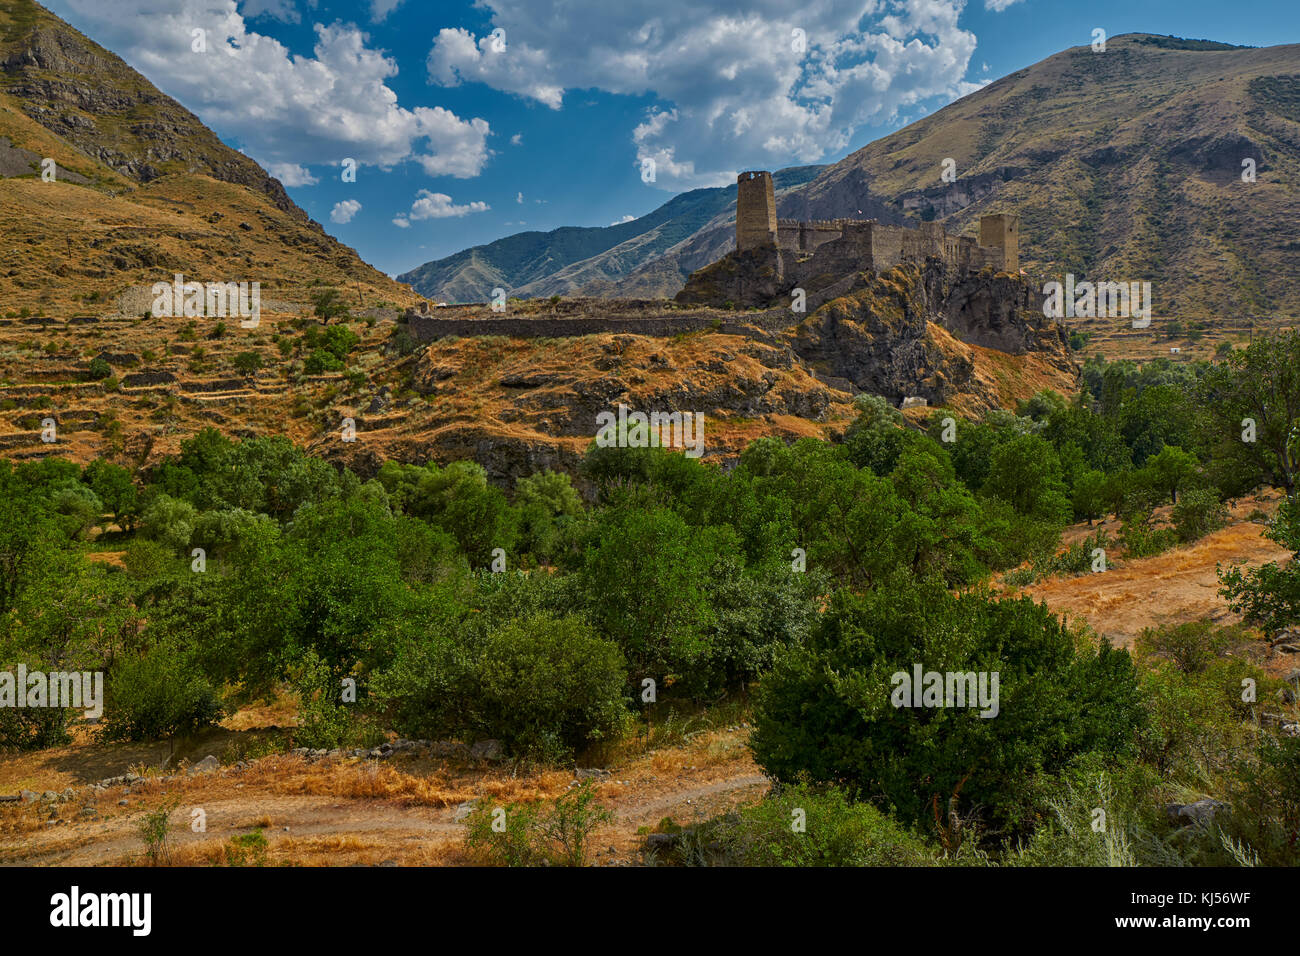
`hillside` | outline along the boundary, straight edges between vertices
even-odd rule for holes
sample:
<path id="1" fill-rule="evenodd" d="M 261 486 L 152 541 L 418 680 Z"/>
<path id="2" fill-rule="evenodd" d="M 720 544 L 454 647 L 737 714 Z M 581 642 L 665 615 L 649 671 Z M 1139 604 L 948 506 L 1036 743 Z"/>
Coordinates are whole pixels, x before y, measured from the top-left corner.
<path id="1" fill-rule="evenodd" d="M 1077 46 L 1016 72 L 826 167 L 813 180 L 778 193 L 778 215 L 798 219 L 869 218 L 901 225 L 937 218 L 952 232 L 971 234 L 982 212 L 1014 210 L 1021 216 L 1021 261 L 1030 273 L 1151 282 L 1156 316 L 1217 321 L 1269 316 L 1293 320 L 1300 315 L 1300 288 L 1294 280 L 1295 253 L 1300 252 L 1300 46 L 1250 49 L 1143 35 L 1112 37 L 1102 54 Z M 651 297 L 674 295 L 689 274 L 733 247 L 733 204 L 665 252 L 627 247 L 620 275 L 593 276 L 581 290 L 586 295 Z M 532 275 L 511 294 L 545 294 L 552 287 Z M 957 182 L 941 183 L 941 165 L 949 157 L 956 162 Z M 1256 159 L 1256 183 L 1241 182 L 1243 158 Z"/>
<path id="2" fill-rule="evenodd" d="M 40 314 L 87 310 L 85 303 L 117 303 L 136 316 L 138 295 L 119 298 L 134 286 L 149 286 L 178 272 L 200 281 L 260 281 L 263 298 L 303 304 L 314 286 L 339 285 L 368 305 L 415 302 L 416 296 L 360 260 L 353 250 L 337 242 L 290 200 L 280 183 L 245 155 L 223 144 L 198 118 L 118 58 L 31 0 L 0 1 L 0 175 L 4 176 L 0 233 L 6 251 L 0 265 L 0 292 L 7 310 Z M 48 156 L 58 163 L 55 182 L 42 181 L 39 161 Z"/>

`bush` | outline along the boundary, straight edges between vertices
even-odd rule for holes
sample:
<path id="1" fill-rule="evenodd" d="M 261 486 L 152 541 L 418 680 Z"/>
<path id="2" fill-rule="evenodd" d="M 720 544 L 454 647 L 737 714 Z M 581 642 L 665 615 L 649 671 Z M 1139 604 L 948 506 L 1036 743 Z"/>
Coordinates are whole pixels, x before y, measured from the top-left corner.
<path id="1" fill-rule="evenodd" d="M 237 371 L 246 376 L 251 376 L 261 369 L 263 364 L 260 354 L 254 351 L 245 351 L 237 354 L 231 362 Z"/>
<path id="2" fill-rule="evenodd" d="M 155 810 L 145 813 L 137 823 L 137 830 L 145 846 L 146 859 L 149 865 L 162 865 L 168 861 L 170 854 L 169 838 L 171 827 L 170 816 L 179 805 L 180 800 L 177 796 L 166 801 Z"/>
<path id="3" fill-rule="evenodd" d="M 1172 510 L 1172 518 L 1178 539 L 1184 543 L 1196 540 L 1222 527 L 1226 521 L 1228 511 L 1211 488 L 1196 488 L 1184 492 L 1179 501 Z"/>
<path id="4" fill-rule="evenodd" d="M 693 843 L 716 843 L 719 849 L 698 854 L 692 862 L 746 866 L 840 867 L 859 866 L 925 866 L 935 864 L 938 851 L 870 803 L 853 803 L 842 790 L 834 787 L 816 789 L 803 784 L 782 788 L 759 803 L 704 826 L 694 842 L 688 837 L 682 841 L 683 849 Z"/>
<path id="5" fill-rule="evenodd" d="M 100 357 L 95 357 L 89 364 L 87 374 L 87 378 L 91 380 L 103 380 L 108 378 L 112 374 L 112 370 L 108 362 L 104 359 Z"/>
<path id="6" fill-rule="evenodd" d="M 589 781 L 560 794 L 547 812 L 535 805 L 513 804 L 494 808 L 484 801 L 477 806 L 468 819 L 467 851 L 481 863 L 500 866 L 554 865 L 580 867 L 589 864 L 588 848 L 595 829 L 613 819 L 613 813 L 597 802 L 594 788 Z"/>
<path id="7" fill-rule="evenodd" d="M 311 651 L 305 655 L 297 683 L 299 694 L 298 723 L 294 733 L 295 746 L 325 749 L 333 749 L 349 744 L 368 744 L 377 742 L 378 735 L 374 733 L 367 736 L 360 717 L 362 704 L 359 694 L 357 700 L 349 702 L 343 700 L 343 684 L 335 681 L 328 666 Z"/>
<path id="8" fill-rule="evenodd" d="M 138 656 L 118 657 L 106 680 L 108 700 L 105 710 L 103 735 L 106 740 L 148 741 L 187 735 L 219 721 L 225 713 L 219 694 L 187 656 L 175 647 L 163 643 Z"/>
<path id="9" fill-rule="evenodd" d="M 146 509 L 141 519 L 140 530 L 143 535 L 178 553 L 185 551 L 191 540 L 197 519 L 196 509 L 189 502 L 159 494 Z"/>
<path id="10" fill-rule="evenodd" d="M 950 849 L 957 847 L 977 811 L 993 837 L 1006 838 L 1025 829 L 1034 811 L 1026 802 L 1026 782 L 1041 772 L 1054 772 L 1075 754 L 1096 750 L 1117 755 L 1130 750 L 1141 716 L 1136 677 L 1129 655 L 1103 643 L 1097 651 L 1077 644 L 1075 635 L 1045 608 L 1028 599 L 992 601 L 979 594 L 956 597 L 939 585 L 897 582 L 863 597 L 838 592 L 816 632 L 805 645 L 785 653 L 759 689 L 751 745 L 759 765 L 780 781 L 795 782 L 805 773 L 810 782 L 843 785 L 851 798 L 869 799 L 884 811 L 892 808 L 903 824 L 932 827 Z M 897 707 L 895 673 L 911 676 L 917 663 L 927 672 L 973 672 L 999 676 L 995 716 L 982 717 L 979 708 Z"/>
<path id="11" fill-rule="evenodd" d="M 322 348 L 316 348 L 304 363 L 304 371 L 308 374 L 317 375 L 329 372 L 342 371 L 345 366 L 343 361 L 332 353 Z"/>
<path id="12" fill-rule="evenodd" d="M 1143 510 L 1128 516 L 1121 527 L 1120 542 L 1126 555 L 1131 558 L 1150 557 L 1161 553 L 1175 546 L 1178 542 L 1178 535 L 1174 528 L 1153 526 L 1151 512 Z"/>
<path id="13" fill-rule="evenodd" d="M 598 636 L 582 619 L 539 613 L 503 625 L 480 639 L 414 639 L 401 649 L 393 665 L 376 679 L 372 694 L 388 711 L 397 732 L 414 737 L 458 736 L 472 739 L 495 738 L 512 753 L 557 761 L 595 742 L 616 738 L 626 729 L 627 711 L 624 696 L 627 674 L 624 659 L 614 644 Z"/>

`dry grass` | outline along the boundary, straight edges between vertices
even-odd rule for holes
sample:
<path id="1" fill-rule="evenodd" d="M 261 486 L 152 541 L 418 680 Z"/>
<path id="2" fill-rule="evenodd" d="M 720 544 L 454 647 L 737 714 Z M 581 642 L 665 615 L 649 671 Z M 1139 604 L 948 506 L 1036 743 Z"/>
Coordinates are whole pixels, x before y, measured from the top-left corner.
<path id="1" fill-rule="evenodd" d="M 1292 553 L 1264 536 L 1265 525 L 1246 517 L 1257 509 L 1269 511 L 1277 506 L 1278 494 L 1269 493 L 1237 502 L 1229 525 L 1197 541 L 1148 558 L 1127 559 L 1103 573 L 1047 579 L 1023 588 L 1023 592 L 1046 603 L 1055 612 L 1081 620 L 1117 645 L 1128 647 L 1144 628 L 1209 618 L 1221 623 L 1235 622 L 1240 619 L 1228 611 L 1226 602 L 1220 594 L 1216 566 L 1239 564 L 1256 566 L 1270 561 L 1288 561 Z M 1076 540 L 1096 531 L 1099 526 L 1079 525 L 1067 532 L 1066 540 Z M 1101 526 L 1115 534 L 1118 528 L 1113 522 Z"/>

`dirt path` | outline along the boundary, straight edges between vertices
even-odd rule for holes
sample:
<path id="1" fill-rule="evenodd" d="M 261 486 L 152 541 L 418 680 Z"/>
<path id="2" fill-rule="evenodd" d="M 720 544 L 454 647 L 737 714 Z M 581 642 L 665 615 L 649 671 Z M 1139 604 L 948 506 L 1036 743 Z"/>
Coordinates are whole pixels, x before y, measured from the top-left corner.
<path id="1" fill-rule="evenodd" d="M 256 792 L 237 799 L 188 801 L 173 816 L 174 828 L 169 840 L 183 858 L 185 849 L 213 842 L 221 843 L 259 827 L 270 841 L 316 837 L 370 837 L 374 843 L 395 848 L 404 843 L 424 844 L 460 840 L 465 828 L 453 821 L 453 810 L 422 807 L 397 807 L 376 801 L 341 801 L 329 796 L 283 796 Z M 102 822 L 51 827 L 32 834 L 18 846 L 10 846 L 2 859 L 7 864 L 80 866 L 113 865 L 139 855 L 143 845 L 137 829 L 140 812 L 118 814 Z M 205 813 L 206 832 L 193 832 L 189 812 L 197 808 Z"/>
<path id="2" fill-rule="evenodd" d="M 97 815 L 88 819 L 79 812 L 87 797 L 60 805 L 59 823 L 53 825 L 40 805 L 7 805 L 0 813 L 0 865 L 110 866 L 140 862 L 144 847 L 138 828 L 146 813 L 174 802 L 170 843 L 174 863 L 201 865 L 217 860 L 230 839 L 261 829 L 273 861 L 311 865 L 386 864 L 413 865 L 461 862 L 466 828 L 456 811 L 467 800 L 480 799 L 495 807 L 519 799 L 548 799 L 572 785 L 573 773 L 552 770 L 518 778 L 504 768 L 447 768 L 434 761 L 414 760 L 376 770 L 372 762 L 347 760 L 306 763 L 297 758 L 271 757 L 243 771 L 110 788 L 93 798 Z M 614 813 L 613 822 L 596 833 L 597 863 L 623 863 L 638 860 L 645 833 L 669 815 L 682 824 L 704 819 L 761 797 L 769 781 L 757 772 L 744 747 L 745 732 L 735 729 L 703 735 L 690 743 L 640 755 L 626 761 L 598 784 L 600 801 Z M 192 832 L 194 810 L 203 810 L 205 831 Z"/>

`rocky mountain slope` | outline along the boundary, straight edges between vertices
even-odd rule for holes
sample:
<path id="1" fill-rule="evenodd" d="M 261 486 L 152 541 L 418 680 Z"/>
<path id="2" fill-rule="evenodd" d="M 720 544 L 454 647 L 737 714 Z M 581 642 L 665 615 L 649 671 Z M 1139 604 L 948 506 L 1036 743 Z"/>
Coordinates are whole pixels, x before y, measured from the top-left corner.
<path id="1" fill-rule="evenodd" d="M 168 280 L 178 271 L 200 281 L 260 281 L 263 297 L 306 302 L 314 285 L 338 285 L 366 305 L 416 301 L 412 292 L 361 261 L 354 251 L 333 239 L 289 199 L 281 184 L 248 157 L 227 146 L 192 113 L 161 92 L 121 60 L 31 0 L 1 0 L 0 7 L 0 199 L 5 211 L 0 223 L 0 297 L 9 309 L 51 313 L 114 301 L 133 286 Z M 58 164 L 54 182 L 40 176 L 40 160 L 49 157 Z"/>
<path id="2" fill-rule="evenodd" d="M 1300 317 L 1300 106 L 1300 45 L 1254 49 L 1136 34 L 1109 39 L 1105 53 L 1074 47 L 1008 76 L 825 168 L 811 181 L 778 194 L 778 215 L 798 219 L 873 218 L 895 225 L 940 220 L 950 232 L 974 235 L 980 213 L 1015 210 L 1021 217 L 1021 263 L 1032 274 L 1064 274 L 1125 281 L 1150 281 L 1157 316 L 1213 321 L 1250 316 Z M 580 288 L 585 295 L 673 296 L 691 273 L 733 248 L 733 203 L 666 251 L 634 250 Z M 940 180 L 946 158 L 955 162 L 956 181 Z M 1255 182 L 1241 181 L 1245 159 L 1255 161 Z M 530 276 L 524 289 L 548 290 L 547 281 Z"/>

